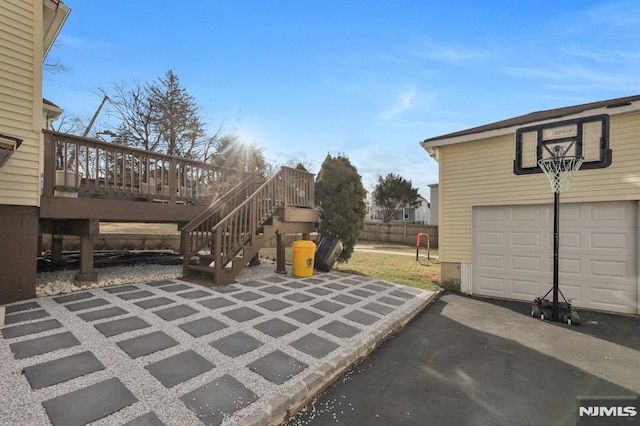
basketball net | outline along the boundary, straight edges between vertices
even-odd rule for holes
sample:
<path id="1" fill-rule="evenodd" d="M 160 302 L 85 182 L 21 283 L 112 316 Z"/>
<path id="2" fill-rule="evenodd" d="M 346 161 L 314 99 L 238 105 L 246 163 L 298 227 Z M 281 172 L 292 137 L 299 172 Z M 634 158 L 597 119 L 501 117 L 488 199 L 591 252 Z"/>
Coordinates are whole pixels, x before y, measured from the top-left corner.
<path id="1" fill-rule="evenodd" d="M 553 193 L 560 193 L 569 191 L 572 179 L 575 173 L 581 166 L 584 160 L 584 157 L 560 156 L 556 156 L 550 158 L 538 160 L 538 165 L 544 172 L 550 181 L 551 187 Z"/>

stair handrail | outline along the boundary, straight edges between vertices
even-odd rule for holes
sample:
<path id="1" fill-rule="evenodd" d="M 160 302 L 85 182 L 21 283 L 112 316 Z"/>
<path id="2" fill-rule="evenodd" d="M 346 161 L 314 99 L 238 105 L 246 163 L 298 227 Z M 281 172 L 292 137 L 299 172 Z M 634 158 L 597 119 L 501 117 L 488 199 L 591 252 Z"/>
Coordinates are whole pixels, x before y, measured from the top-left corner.
<path id="1" fill-rule="evenodd" d="M 218 212 L 228 205 L 231 202 L 234 207 L 241 203 L 244 199 L 237 199 L 237 197 L 247 190 L 252 191 L 251 186 L 256 185 L 257 178 L 255 174 L 251 174 L 246 176 L 239 182 L 221 196 L 214 200 L 207 209 L 202 212 L 181 229 L 185 232 L 192 232 L 205 222 L 209 217 Z M 235 197 L 237 202 L 233 202 Z"/>
<path id="2" fill-rule="evenodd" d="M 205 247 L 213 242 L 213 235 L 212 230 L 218 220 L 217 216 L 225 217 L 222 213 L 226 209 L 232 209 L 243 201 L 248 195 L 252 193 L 256 185 L 256 174 L 251 174 L 246 176 L 239 182 L 215 201 L 209 207 L 181 229 L 181 242 L 183 257 L 183 269 L 187 275 L 192 254 L 197 253 Z"/>
<path id="3" fill-rule="evenodd" d="M 261 185 L 257 190 L 214 226 L 212 230 L 213 245 L 217 248 L 213 255 L 216 268 L 225 266 L 240 250 L 257 230 L 262 225 L 270 218 L 277 208 L 284 205 L 282 186 L 284 172 L 282 168 L 278 173 L 274 175 Z"/>

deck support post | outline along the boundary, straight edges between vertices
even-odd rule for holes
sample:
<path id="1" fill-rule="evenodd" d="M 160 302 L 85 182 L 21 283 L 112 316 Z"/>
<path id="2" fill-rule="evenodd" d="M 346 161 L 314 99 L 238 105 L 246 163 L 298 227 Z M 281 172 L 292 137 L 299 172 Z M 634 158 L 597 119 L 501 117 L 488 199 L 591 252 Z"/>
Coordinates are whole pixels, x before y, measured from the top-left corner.
<path id="1" fill-rule="evenodd" d="M 80 271 L 75 275 L 74 280 L 78 284 L 97 283 L 97 274 L 94 270 L 93 252 L 94 244 L 94 238 L 98 233 L 99 221 L 95 219 L 85 220 L 79 221 L 80 247 Z"/>
<path id="2" fill-rule="evenodd" d="M 287 273 L 285 265 L 285 243 L 283 238 L 283 234 L 279 232 L 276 233 L 277 243 L 277 267 L 275 272 L 279 274 L 285 274 Z"/>

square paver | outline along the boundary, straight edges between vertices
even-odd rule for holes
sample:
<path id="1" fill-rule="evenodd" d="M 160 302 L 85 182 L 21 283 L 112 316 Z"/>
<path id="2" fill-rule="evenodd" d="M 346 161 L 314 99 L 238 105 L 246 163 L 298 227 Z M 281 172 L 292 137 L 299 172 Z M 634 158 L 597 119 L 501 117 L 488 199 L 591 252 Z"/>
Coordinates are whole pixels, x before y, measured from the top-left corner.
<path id="1" fill-rule="evenodd" d="M 357 310 L 355 310 L 342 317 L 364 325 L 371 325 L 376 322 L 379 318 L 377 316 Z"/>
<path id="2" fill-rule="evenodd" d="M 357 285 L 361 283 L 362 282 L 355 279 L 345 279 L 341 282 L 351 285 Z"/>
<path id="3" fill-rule="evenodd" d="M 179 296 L 186 299 L 196 299 L 210 296 L 213 294 L 211 292 L 203 290 L 194 290 L 192 291 L 180 293 L 177 295 Z"/>
<path id="4" fill-rule="evenodd" d="M 177 292 L 190 289 L 193 288 L 188 285 L 184 284 L 178 284 L 172 283 L 174 284 L 160 287 L 163 290 L 169 292 Z"/>
<path id="5" fill-rule="evenodd" d="M 163 306 L 169 304 L 174 303 L 174 300 L 164 297 L 156 297 L 158 298 L 149 299 L 143 301 L 135 302 L 135 306 L 136 305 L 144 309 L 151 309 L 156 307 Z"/>
<path id="6" fill-rule="evenodd" d="M 351 294 L 362 297 L 367 297 L 372 296 L 376 293 L 373 293 L 373 292 L 357 288 L 348 292 Z"/>
<path id="7" fill-rule="evenodd" d="M 254 328 L 270 336 L 275 337 L 280 337 L 292 332 L 300 328 L 277 318 L 274 318 L 259 324 L 255 325 L 254 324 Z"/>
<path id="8" fill-rule="evenodd" d="M 324 279 L 314 278 L 307 278 L 309 279 L 304 279 L 305 284 L 306 283 L 313 284 L 320 284 L 326 281 L 322 280 Z"/>
<path id="9" fill-rule="evenodd" d="M 262 316 L 262 314 L 250 308 L 246 307 L 242 307 L 228 311 L 223 312 L 224 315 L 238 322 L 242 322 L 249 321 L 258 317 Z"/>
<path id="10" fill-rule="evenodd" d="M 290 290 L 279 286 L 268 286 L 270 287 L 261 288 L 260 290 L 267 293 L 275 295 L 289 291 Z"/>
<path id="11" fill-rule="evenodd" d="M 176 345 L 179 343 L 162 331 L 158 331 L 118 342 L 117 345 L 133 359 L 153 353 Z"/>
<path id="12" fill-rule="evenodd" d="M 139 290 L 139 287 L 132 285 L 123 285 L 121 286 L 117 286 L 103 289 L 104 291 L 109 293 L 114 294 L 132 291 L 137 290 Z"/>
<path id="13" fill-rule="evenodd" d="M 261 279 L 264 281 L 270 282 L 273 283 L 281 283 L 287 281 L 287 279 L 285 278 L 274 275 L 275 276 L 271 276 Z"/>
<path id="14" fill-rule="evenodd" d="M 199 420 L 205 424 L 210 425 L 220 425 L 225 418 L 230 416 L 238 410 L 256 401 L 259 397 L 229 374 L 225 375 L 190 392 L 180 397 L 183 402 L 191 411 L 195 413 Z"/>
<path id="15" fill-rule="evenodd" d="M 196 338 L 221 330 L 229 326 L 223 322 L 211 317 L 205 317 L 179 325 L 177 326 L 192 336 Z"/>
<path id="16" fill-rule="evenodd" d="M 145 290 L 138 290 L 140 291 L 127 292 L 122 294 L 118 294 L 118 297 L 124 300 L 132 300 L 150 297 L 155 295 L 155 294 L 149 291 Z"/>
<path id="17" fill-rule="evenodd" d="M 104 365 L 97 359 L 93 353 L 87 351 L 80 353 L 24 368 L 23 371 L 32 389 L 39 389 L 60 383 L 104 369 Z"/>
<path id="18" fill-rule="evenodd" d="M 344 308 L 345 308 L 345 306 L 341 304 L 329 301 L 324 300 L 311 305 L 311 306 L 315 308 L 326 312 L 333 313 L 334 313 Z"/>
<path id="19" fill-rule="evenodd" d="M 244 301 L 251 301 L 259 299 L 264 297 L 266 297 L 262 295 L 254 292 L 248 291 L 244 291 L 246 292 L 236 293 L 232 294 L 231 296 L 237 299 Z"/>
<path id="20" fill-rule="evenodd" d="M 16 313 L 9 315 L 5 315 L 5 325 L 9 325 L 32 320 L 44 318 L 50 316 L 46 311 L 42 309 L 37 309 L 39 310 L 34 310 Z"/>
<path id="21" fill-rule="evenodd" d="M 319 287 L 313 287 L 305 290 L 307 291 L 307 292 L 315 294 L 315 295 L 324 296 L 332 293 L 332 291 L 325 288 Z"/>
<path id="22" fill-rule="evenodd" d="M 383 281 L 375 281 L 374 284 L 377 285 L 381 286 L 385 288 L 387 288 L 394 287 L 395 285 L 391 283 Z"/>
<path id="23" fill-rule="evenodd" d="M 303 323 L 309 324 L 318 320 L 322 318 L 323 316 L 315 312 L 303 308 L 291 312 L 284 315 Z"/>
<path id="24" fill-rule="evenodd" d="M 154 412 L 149 412 L 136 418 L 126 423 L 122 426 L 165 426 L 163 422 L 160 420 Z"/>
<path id="25" fill-rule="evenodd" d="M 350 338 L 358 334 L 362 330 L 358 328 L 344 323 L 339 321 L 333 321 L 319 328 L 321 330 L 340 338 Z"/>
<path id="26" fill-rule="evenodd" d="M 194 351 L 189 350 L 146 366 L 145 367 L 148 371 L 162 383 L 165 387 L 170 388 L 176 385 L 208 371 L 216 366 Z"/>
<path id="27" fill-rule="evenodd" d="M 150 324 L 138 317 L 129 317 L 125 318 L 119 319 L 96 324 L 93 326 L 104 335 L 109 337 L 131 331 L 150 327 Z"/>
<path id="28" fill-rule="evenodd" d="M 283 298 L 299 303 L 302 303 L 310 301 L 315 299 L 314 297 L 307 294 L 301 293 L 296 292 L 285 296 Z"/>
<path id="29" fill-rule="evenodd" d="M 348 287 L 347 285 L 336 283 L 327 283 L 329 284 L 325 284 L 324 287 L 329 288 L 335 290 L 342 290 Z"/>
<path id="30" fill-rule="evenodd" d="M 386 290 L 386 287 L 372 283 L 370 283 L 363 285 L 364 286 L 362 287 L 376 292 L 380 292 Z"/>
<path id="31" fill-rule="evenodd" d="M 110 307 L 106 308 L 89 312 L 78 314 L 78 316 L 85 321 L 94 321 L 113 317 L 129 313 L 121 307 Z"/>
<path id="32" fill-rule="evenodd" d="M 405 303 L 403 300 L 387 296 L 383 296 L 379 298 L 378 297 L 378 301 L 391 305 L 395 306 L 399 306 Z"/>
<path id="33" fill-rule="evenodd" d="M 237 332 L 221 338 L 210 343 L 211 346 L 229 357 L 236 357 L 254 350 L 263 345 L 262 342 L 243 332 Z"/>
<path id="34" fill-rule="evenodd" d="M 386 315 L 392 312 L 393 312 L 394 308 L 386 305 L 384 305 L 377 303 L 372 302 L 362 306 L 362 308 L 382 315 Z"/>
<path id="35" fill-rule="evenodd" d="M 291 346 L 300 351 L 319 359 L 325 356 L 335 349 L 339 347 L 339 345 L 331 341 L 317 335 L 310 333 L 291 343 L 290 346 Z"/>
<path id="36" fill-rule="evenodd" d="M 200 304 L 210 309 L 217 309 L 228 306 L 234 305 L 237 303 L 222 297 L 218 297 L 210 299 L 209 299 L 197 302 Z"/>
<path id="37" fill-rule="evenodd" d="M 389 293 L 389 294 L 393 296 L 399 297 L 407 299 L 410 299 L 415 297 L 415 295 L 405 291 L 398 290 L 394 290 Z"/>
<path id="38" fill-rule="evenodd" d="M 290 281 L 288 282 L 282 284 L 282 285 L 292 289 L 299 289 L 304 288 L 309 286 L 310 285 L 297 281 Z"/>
<path id="39" fill-rule="evenodd" d="M 148 282 L 145 284 L 155 287 L 159 287 L 172 284 L 175 284 L 175 282 L 170 280 L 161 280 L 157 281 Z"/>
<path id="40" fill-rule="evenodd" d="M 278 311 L 294 305 L 277 299 L 272 299 L 262 302 L 261 302 L 256 305 L 271 311 Z"/>
<path id="41" fill-rule="evenodd" d="M 232 285 L 220 285 L 222 286 L 217 286 L 213 287 L 214 290 L 221 293 L 229 293 L 238 291 L 242 290 L 240 288 Z"/>
<path id="42" fill-rule="evenodd" d="M 71 303 L 64 305 L 69 311 L 73 312 L 81 310 L 84 310 L 97 307 L 102 306 L 109 304 L 107 300 L 100 298 L 91 299 L 79 302 Z"/>
<path id="43" fill-rule="evenodd" d="M 241 283 L 242 286 L 255 287 L 261 287 L 266 285 L 266 283 L 259 281 L 251 280 L 253 281 L 248 281 Z"/>
<path id="44" fill-rule="evenodd" d="M 187 305 L 178 305 L 158 310 L 153 312 L 157 315 L 163 319 L 167 321 L 173 321 L 177 319 L 192 315 L 199 312 L 199 311 Z"/>
<path id="45" fill-rule="evenodd" d="M 41 307 L 38 303 L 34 302 L 25 302 L 27 303 L 23 303 L 7 306 L 5 308 L 5 314 L 11 314 L 27 310 L 38 309 Z"/>
<path id="46" fill-rule="evenodd" d="M 117 378 L 113 378 L 54 398 L 42 403 L 51 421 L 54 426 L 61 425 L 67 426 L 84 425 L 105 417 L 118 411 L 138 401 L 132 393 Z"/>
<path id="47" fill-rule="evenodd" d="M 65 332 L 57 334 L 14 343 L 9 345 L 15 359 L 22 359 L 51 352 L 62 349 L 80 345 L 80 343 L 76 337 L 70 332 Z"/>
<path id="48" fill-rule="evenodd" d="M 60 304 L 87 299 L 93 297 L 93 294 L 89 292 L 80 292 L 78 293 L 72 293 L 67 295 L 55 297 L 53 297 L 53 300 Z"/>
<path id="49" fill-rule="evenodd" d="M 277 350 L 247 365 L 249 369 L 255 372 L 271 382 L 278 384 L 282 384 L 306 369 L 308 365 L 285 353 L 279 350 Z"/>
<path id="50" fill-rule="evenodd" d="M 354 304 L 361 301 L 361 299 L 351 296 L 345 294 L 341 294 L 334 297 L 332 299 L 345 304 L 350 305 Z"/>
<path id="51" fill-rule="evenodd" d="M 9 339 L 38 333 L 54 329 L 61 328 L 62 324 L 56 319 L 50 319 L 42 321 L 34 322 L 16 326 L 11 327 L 7 327 L 1 330 L 0 331 L 5 339 Z"/>

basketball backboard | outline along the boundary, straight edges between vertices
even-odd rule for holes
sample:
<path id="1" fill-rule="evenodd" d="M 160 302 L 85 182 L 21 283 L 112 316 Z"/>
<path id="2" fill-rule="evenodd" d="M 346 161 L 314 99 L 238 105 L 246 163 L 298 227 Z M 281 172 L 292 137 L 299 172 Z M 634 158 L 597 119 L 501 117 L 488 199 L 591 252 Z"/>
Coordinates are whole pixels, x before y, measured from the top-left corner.
<path id="1" fill-rule="evenodd" d="M 600 115 L 569 120 L 521 128 L 516 131 L 516 141 L 514 167 L 514 173 L 518 175 L 544 172 L 539 166 L 538 161 L 560 154 L 564 156 L 581 157 L 585 159 L 580 169 L 606 168 L 611 164 L 612 157 L 609 145 L 609 115 Z"/>

